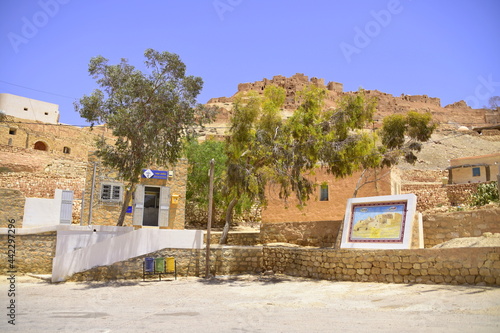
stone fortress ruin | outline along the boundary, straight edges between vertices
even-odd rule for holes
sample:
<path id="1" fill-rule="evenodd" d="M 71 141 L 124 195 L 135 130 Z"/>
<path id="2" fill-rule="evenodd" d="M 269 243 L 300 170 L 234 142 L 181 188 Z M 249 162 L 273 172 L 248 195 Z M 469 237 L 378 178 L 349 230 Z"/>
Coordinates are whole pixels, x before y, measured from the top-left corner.
<path id="1" fill-rule="evenodd" d="M 430 112 L 434 120 L 439 123 L 441 128 L 457 129 L 461 126 L 465 126 L 470 129 L 500 123 L 500 110 L 473 109 L 467 105 L 465 101 L 460 101 L 441 107 L 441 99 L 425 95 L 406 95 L 396 96 L 376 90 L 365 90 L 366 96 L 378 98 L 377 112 L 374 116 L 374 126 L 378 127 L 385 116 L 396 113 L 405 113 L 411 110 L 419 112 Z M 284 88 L 286 92 L 286 98 L 282 112 L 283 117 L 289 117 L 298 106 L 300 102 L 297 97 L 297 93 L 307 86 L 312 85 L 325 88 L 328 92 L 324 103 L 327 108 L 335 107 L 342 96 L 355 94 L 358 92 L 345 92 L 342 83 L 331 81 L 325 84 L 325 80 L 321 78 L 309 77 L 300 72 L 290 77 L 278 75 L 270 79 L 265 79 L 251 83 L 240 83 L 236 93 L 230 97 L 211 98 L 206 104 L 218 106 L 223 109 L 216 122 L 216 126 L 212 126 L 211 133 L 218 135 L 222 135 L 229 120 L 229 116 L 235 96 L 239 93 L 250 91 L 255 91 L 262 95 L 266 86 L 274 85 Z"/>

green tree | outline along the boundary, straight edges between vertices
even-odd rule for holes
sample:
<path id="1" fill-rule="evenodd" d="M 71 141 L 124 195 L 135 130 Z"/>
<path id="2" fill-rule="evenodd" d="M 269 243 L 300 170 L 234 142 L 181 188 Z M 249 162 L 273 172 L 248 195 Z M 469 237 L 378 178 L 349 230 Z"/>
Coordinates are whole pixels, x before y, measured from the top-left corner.
<path id="1" fill-rule="evenodd" d="M 432 134 L 438 125 L 432 121 L 432 117 L 430 113 L 419 113 L 415 111 L 411 111 L 406 114 L 395 114 L 385 117 L 381 129 L 377 132 L 380 139 L 380 143 L 377 147 L 378 153 L 374 153 L 373 156 L 377 156 L 379 163 L 376 167 L 391 167 L 403 160 L 413 165 L 417 160 L 416 153 L 421 151 L 422 144 L 430 139 Z M 378 181 L 385 177 L 388 173 L 379 173 L 376 169 L 374 174 L 369 181 L 367 176 L 368 168 L 364 168 L 362 173 L 357 183 L 353 196 L 356 197 L 359 190 L 364 185 Z"/>
<path id="2" fill-rule="evenodd" d="M 225 183 L 225 168 L 227 157 L 225 153 L 224 142 L 214 141 L 210 140 L 200 143 L 196 140 L 191 140 L 187 145 L 186 150 L 186 154 L 189 164 L 189 170 L 187 179 L 186 202 L 186 211 L 196 212 L 199 213 L 190 215 L 200 215 L 199 221 L 192 221 L 197 222 L 206 221 L 208 206 L 209 180 L 210 159 L 215 159 L 214 174 L 214 195 L 213 200 L 215 213 L 212 216 L 218 216 L 216 209 L 224 205 L 226 199 L 224 195 L 225 191 L 224 187 Z"/>
<path id="3" fill-rule="evenodd" d="M 123 225 L 124 216 L 142 169 L 149 165 L 162 165 L 175 164 L 181 155 L 183 146 L 182 139 L 195 133 L 193 127 L 209 119 L 208 113 L 196 103 L 196 98 L 202 88 L 203 82 L 201 77 L 186 76 L 186 67 L 177 54 L 149 49 L 145 51 L 145 72 L 140 71 L 123 59 L 116 65 L 110 65 L 105 57 L 99 56 L 91 59 L 89 66 L 89 73 L 96 81 L 100 89 L 95 89 L 91 95 L 85 95 L 75 104 L 75 108 L 90 124 L 105 123 L 112 130 L 116 140 L 113 146 L 101 138 L 96 141 L 97 153 L 105 165 L 118 171 L 122 179 L 128 183 L 122 210 L 116 225 Z"/>
<path id="4" fill-rule="evenodd" d="M 237 96 L 234 103 L 232 116 L 230 120 L 231 134 L 227 141 L 226 148 L 228 159 L 226 165 L 227 178 L 226 183 L 229 200 L 226 211 L 226 220 L 219 244 L 226 244 L 228 232 L 233 218 L 233 211 L 237 204 L 243 200 L 265 204 L 265 187 L 272 171 L 270 167 L 273 162 L 273 148 L 281 123 L 280 109 L 285 99 L 285 89 L 274 86 L 270 86 L 265 89 L 263 98 L 255 92 L 244 93 Z"/>

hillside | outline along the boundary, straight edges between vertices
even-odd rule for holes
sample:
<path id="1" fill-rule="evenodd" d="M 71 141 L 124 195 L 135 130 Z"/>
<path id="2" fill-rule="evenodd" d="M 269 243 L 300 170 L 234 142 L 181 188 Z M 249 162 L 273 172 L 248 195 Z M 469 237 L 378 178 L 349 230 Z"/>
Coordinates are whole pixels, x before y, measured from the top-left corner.
<path id="1" fill-rule="evenodd" d="M 421 152 L 417 154 L 419 160 L 413 165 L 403 163 L 398 166 L 402 169 L 443 170 L 449 166 L 449 160 L 462 157 L 486 155 L 500 152 L 500 134 L 492 136 L 480 135 L 472 131 L 465 132 L 449 130 L 438 130 L 432 137 L 430 141 L 424 143 Z"/>

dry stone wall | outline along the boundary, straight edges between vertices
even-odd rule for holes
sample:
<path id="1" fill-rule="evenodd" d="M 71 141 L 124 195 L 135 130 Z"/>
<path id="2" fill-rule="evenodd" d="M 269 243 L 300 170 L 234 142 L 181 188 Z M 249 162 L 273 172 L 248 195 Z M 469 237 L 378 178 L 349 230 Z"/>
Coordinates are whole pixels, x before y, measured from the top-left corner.
<path id="1" fill-rule="evenodd" d="M 303 246 L 334 247 L 340 229 L 340 225 L 344 221 L 338 220 L 336 221 L 302 222 L 267 223 L 263 223 L 261 226 L 261 241 L 263 244 L 278 243 L 289 243 Z"/>
<path id="2" fill-rule="evenodd" d="M 9 189 L 4 189 L 0 187 L 0 228 L 7 228 L 10 223 L 7 221 L 14 219 L 18 226 L 22 225 L 24 210 L 25 198 L 23 194 L 19 190 Z"/>
<path id="3" fill-rule="evenodd" d="M 425 247 L 431 247 L 455 238 L 470 237 L 477 237 L 487 232 L 496 233 L 500 233 L 500 208 L 492 208 L 490 209 L 482 209 L 467 211 L 462 211 L 446 213 L 439 213 L 423 216 L 424 240 Z"/>
<path id="4" fill-rule="evenodd" d="M 370 282 L 403 283 L 450 284 L 477 284 L 500 285 L 500 248 L 464 248 L 442 249 L 404 250 L 347 250 L 313 249 L 278 247 L 264 247 L 264 261 L 265 269 L 291 276 L 342 281 Z"/>
<path id="5" fill-rule="evenodd" d="M 51 274 L 52 270 L 52 263 L 56 248 L 56 231 L 36 234 L 15 234 L 15 257 L 14 259 L 15 271 L 20 274 L 24 273 L 47 274 Z M 0 274 L 6 274 L 9 269 L 7 264 L 8 256 L 7 248 L 8 240 L 8 234 L 0 234 L 0 243 L 3 249 L 0 253 Z M 16 221 L 16 225 L 20 222 Z"/>

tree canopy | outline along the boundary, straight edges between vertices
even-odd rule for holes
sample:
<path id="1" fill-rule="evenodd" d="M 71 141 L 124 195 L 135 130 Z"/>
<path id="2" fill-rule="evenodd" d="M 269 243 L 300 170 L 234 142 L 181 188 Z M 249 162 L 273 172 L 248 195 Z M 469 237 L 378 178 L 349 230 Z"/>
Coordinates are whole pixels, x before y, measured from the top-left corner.
<path id="1" fill-rule="evenodd" d="M 150 165 L 157 165 L 161 166 L 174 164 L 182 156 L 182 139 L 193 134 L 195 126 L 209 119 L 209 112 L 196 103 L 196 99 L 204 84 L 200 77 L 186 75 L 186 67 L 177 54 L 166 52 L 159 52 L 148 48 L 144 54 L 146 59 L 144 72 L 129 64 L 125 58 L 117 65 L 110 65 L 107 59 L 101 56 L 94 57 L 90 61 L 88 71 L 99 87 L 93 91 L 91 95 L 85 95 L 75 104 L 75 108 L 91 125 L 104 123 L 109 127 L 116 138 L 115 144 L 110 144 L 103 138 L 96 140 L 97 156 L 101 158 L 103 164 L 117 170 L 123 180 L 130 182 L 118 225 L 122 225 L 125 211 L 142 169 Z"/>
<path id="2" fill-rule="evenodd" d="M 298 94 L 299 107 L 289 119 L 282 119 L 280 111 L 285 99 L 285 90 L 275 86 L 267 86 L 262 96 L 254 92 L 248 92 L 238 95 L 235 101 L 231 123 L 231 134 L 227 144 L 228 160 L 227 164 L 228 186 L 233 190 L 234 202 L 244 192 L 264 205 L 266 201 L 265 188 L 268 183 L 278 184 L 280 196 L 285 199 L 294 194 L 302 206 L 313 191 L 313 182 L 307 177 L 315 168 L 324 167 L 332 176 L 341 178 L 351 175 L 357 171 L 394 165 L 402 158 L 413 163 L 416 158 L 414 152 L 420 151 L 422 141 L 427 141 L 435 128 L 430 115 L 411 112 L 405 115 L 393 115 L 385 118 L 381 129 L 377 132 L 372 128 L 373 118 L 377 105 L 377 100 L 366 96 L 363 90 L 345 96 L 340 99 L 336 108 L 325 110 L 324 101 L 327 93 L 325 89 L 311 84 Z M 232 207 L 228 205 L 228 217 Z M 231 220 L 226 219 L 226 228 Z"/>

